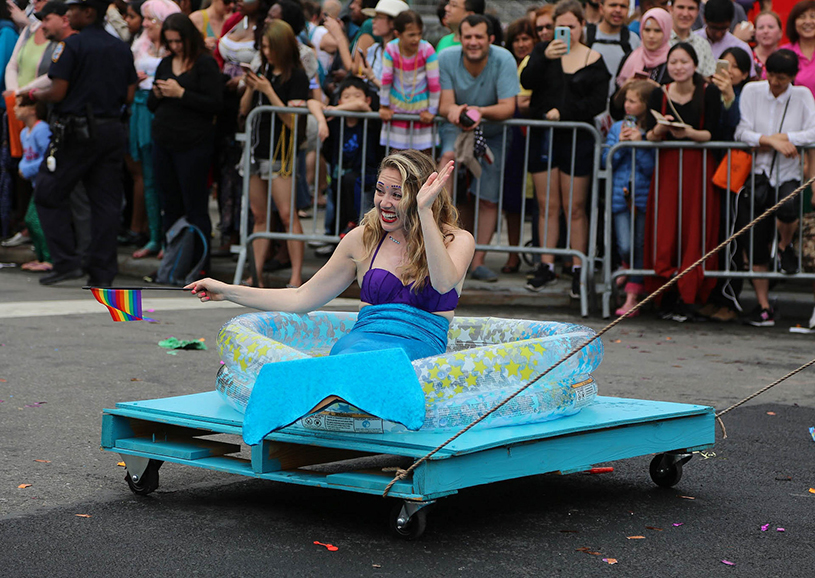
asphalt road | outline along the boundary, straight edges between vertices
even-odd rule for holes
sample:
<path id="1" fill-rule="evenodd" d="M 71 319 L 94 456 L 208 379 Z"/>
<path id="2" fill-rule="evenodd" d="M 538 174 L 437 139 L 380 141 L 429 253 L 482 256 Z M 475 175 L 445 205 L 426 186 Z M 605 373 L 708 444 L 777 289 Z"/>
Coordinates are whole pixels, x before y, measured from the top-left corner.
<path id="1" fill-rule="evenodd" d="M 391 503 L 381 498 L 273 483 L 171 464 L 161 468 L 161 488 L 146 498 L 130 494 L 117 455 L 98 450 L 102 410 L 120 402 L 213 390 L 218 358 L 214 343 L 219 327 L 241 309 L 200 305 L 187 295 L 162 294 L 144 301 L 159 323 L 115 323 L 78 283 L 44 289 L 20 271 L 0 271 L 0 497 L 0 577 L 119 576 L 502 576 L 757 576 L 811 577 L 815 552 L 815 443 L 807 431 L 815 422 L 812 369 L 800 374 L 725 416 L 728 438 L 686 465 L 683 479 L 674 489 L 658 489 L 647 476 L 649 457 L 613 462 L 614 472 L 599 475 L 541 476 L 473 488 L 439 501 L 429 513 L 427 533 L 416 543 L 390 538 L 384 524 Z M 595 376 L 604 395 L 708 404 L 721 410 L 812 358 L 815 336 L 789 334 L 786 327 L 763 329 L 707 324 L 683 325 L 637 317 L 607 334 L 605 360 Z M 458 313 L 578 321 L 573 310 L 470 309 Z M 183 339 L 206 338 L 209 350 L 170 353 L 156 344 L 171 335 Z M 338 546 L 334 552 L 313 543 L 317 541 Z M 602 319 L 588 319 L 586 325 L 603 327 Z"/>

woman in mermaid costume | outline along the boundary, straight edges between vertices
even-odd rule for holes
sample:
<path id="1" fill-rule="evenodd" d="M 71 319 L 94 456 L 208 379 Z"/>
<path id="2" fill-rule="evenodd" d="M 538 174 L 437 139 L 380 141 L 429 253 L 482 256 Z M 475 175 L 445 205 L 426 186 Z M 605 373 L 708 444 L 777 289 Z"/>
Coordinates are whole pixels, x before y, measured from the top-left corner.
<path id="1" fill-rule="evenodd" d="M 411 149 L 385 157 L 380 167 L 373 207 L 364 217 L 361 224 L 344 237 L 325 266 L 299 288 L 265 289 L 227 284 L 211 279 L 202 279 L 187 286 L 202 302 L 226 300 L 257 309 L 301 313 L 318 309 L 339 295 L 355 280 L 359 282 L 361 303 L 358 319 L 351 332 L 340 338 L 331 350 L 331 355 L 395 348 L 403 349 L 411 361 L 446 352 L 448 330 L 474 250 L 473 235 L 457 227 L 458 215 L 444 186 L 453 170 L 453 161 L 437 173 L 430 157 Z"/>
<path id="2" fill-rule="evenodd" d="M 453 161 L 436 174 L 431 158 L 412 150 L 391 154 L 381 163 L 373 209 L 366 214 L 360 225 L 343 238 L 328 263 L 300 288 L 267 289 L 230 285 L 206 278 L 186 286 L 203 302 L 227 300 L 268 312 L 242 315 L 223 326 L 218 339 L 224 364 L 218 375 L 218 390 L 229 404 L 244 413 L 244 441 L 257 444 L 266 434 L 295 422 L 324 408 L 333 415 L 361 413 L 381 419 L 385 432 L 450 429 L 465 426 L 595 334 L 591 329 L 573 324 L 509 319 L 453 317 L 474 248 L 473 236 L 457 227 L 457 213 L 444 186 L 452 171 Z M 602 359 L 602 343 L 597 340 L 484 421 L 480 427 L 519 425 L 571 415 L 593 401 L 598 389 L 591 375 Z M 360 283 L 360 313 L 312 312 L 342 293 L 355 279 Z"/>

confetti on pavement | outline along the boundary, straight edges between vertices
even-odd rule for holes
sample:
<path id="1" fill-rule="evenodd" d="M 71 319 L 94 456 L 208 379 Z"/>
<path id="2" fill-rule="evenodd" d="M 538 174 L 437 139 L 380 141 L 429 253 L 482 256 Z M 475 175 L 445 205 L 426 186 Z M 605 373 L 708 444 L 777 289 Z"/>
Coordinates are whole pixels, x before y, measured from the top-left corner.
<path id="1" fill-rule="evenodd" d="M 606 562 L 611 565 L 616 564 L 618 563 L 617 559 L 613 558 L 603 558 L 603 561 Z"/>
<path id="2" fill-rule="evenodd" d="M 32 486 L 32 484 L 27 484 L 26 483 L 18 485 L 18 489 L 24 489 Z"/>
<path id="3" fill-rule="evenodd" d="M 318 541 L 317 541 L 312 542 L 316 545 L 323 546 L 329 551 L 337 551 L 339 548 L 331 544 L 325 544 Z"/>
<path id="4" fill-rule="evenodd" d="M 727 560 L 721 560 L 722 563 L 726 565 L 733 566 L 735 566 L 735 563 Z"/>

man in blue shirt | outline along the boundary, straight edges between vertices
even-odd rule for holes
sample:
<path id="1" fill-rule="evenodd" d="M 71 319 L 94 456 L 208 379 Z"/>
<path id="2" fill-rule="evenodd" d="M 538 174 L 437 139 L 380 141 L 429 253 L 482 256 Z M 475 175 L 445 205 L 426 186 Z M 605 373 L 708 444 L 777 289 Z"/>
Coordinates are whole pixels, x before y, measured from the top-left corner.
<path id="1" fill-rule="evenodd" d="M 455 141 L 463 131 L 475 131 L 483 136 L 494 157 L 491 163 L 487 154 L 476 160 L 481 168 L 481 177 L 472 181 L 469 191 L 478 198 L 478 224 L 474 227 L 474 203 L 468 198 L 466 204 L 459 203 L 465 228 L 475 233 L 477 244 L 486 245 L 490 243 L 497 224 L 499 192 L 501 188 L 503 156 L 503 128 L 494 124 L 482 124 L 482 120 L 499 121 L 512 118 L 515 111 L 515 98 L 520 89 L 515 59 L 507 49 L 492 45 L 492 22 L 482 15 L 470 15 L 460 23 L 461 44 L 444 50 L 438 54 L 441 89 L 439 113 L 450 122 L 441 126 L 442 150 L 441 167 L 455 158 Z M 493 283 L 498 277 L 484 265 L 485 251 L 477 251 L 472 262 L 470 272 L 472 278 Z M 461 125 L 462 115 L 477 118 L 472 126 Z M 459 200 L 465 197 L 465 191 L 458 190 Z"/>
<path id="2" fill-rule="evenodd" d="M 127 105 L 132 102 L 138 81 L 130 49 L 125 43 L 107 33 L 103 27 L 108 2 L 104 0 L 67 0 L 69 20 L 72 28 L 79 31 L 58 44 L 53 53 L 49 76 L 53 82 L 50 88 L 25 94 L 25 100 L 54 103 L 51 122 L 53 136 L 49 152 L 36 177 L 35 202 L 53 260 L 54 272 L 39 279 L 41 284 L 48 285 L 80 277 L 83 273 L 69 214 L 71 192 L 81 180 L 85 185 L 91 206 L 91 244 L 87 251 L 89 284 L 97 286 L 110 286 L 117 272 L 117 236 L 123 193 L 121 177 L 125 135 L 122 117 Z"/>

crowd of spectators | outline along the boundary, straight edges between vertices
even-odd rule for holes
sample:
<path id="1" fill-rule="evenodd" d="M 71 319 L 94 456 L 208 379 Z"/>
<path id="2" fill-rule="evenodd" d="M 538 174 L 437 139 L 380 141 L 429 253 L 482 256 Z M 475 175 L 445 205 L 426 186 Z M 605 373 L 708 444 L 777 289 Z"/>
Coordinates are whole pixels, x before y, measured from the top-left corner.
<path id="1" fill-rule="evenodd" d="M 458 160 L 457 197 L 463 224 L 483 246 L 491 242 L 499 219 L 505 218 L 510 244 L 522 244 L 522 209 L 533 216 L 533 239 L 538 246 L 588 255 L 591 184 L 600 167 L 594 165 L 594 140 L 587 131 L 514 127 L 505 135 L 499 121 L 516 118 L 593 124 L 607 140 L 602 162 L 612 168 L 614 248 L 620 269 L 654 269 L 655 276 L 620 275 L 615 279 L 626 296 L 617 313 L 628 313 L 645 293 L 661 285 L 722 240 L 732 228 L 796 187 L 815 167 L 808 157 L 802 164 L 797 148 L 815 143 L 815 0 L 803 0 L 780 16 L 768 0 L 639 0 L 563 1 L 531 7 L 526 16 L 512 23 L 500 22 L 497 1 L 440 0 L 436 16 L 448 33 L 431 44 L 422 15 L 402 0 L 229 0 L 114 0 L 104 11 L 104 30 L 131 48 L 138 84 L 133 102 L 120 112 L 129 139 L 120 165 L 128 201 L 122 212 L 119 243 L 134 245 L 133 258 L 162 254 L 167 233 L 182 216 L 215 244 L 199 243 L 205 274 L 209 259 L 238 241 L 243 179 L 248 179 L 253 231 L 300 231 L 312 205 L 325 207 L 325 233 L 345 234 L 370 205 L 377 165 L 388 149 L 419 149 L 434 154 L 440 165 Z M 54 269 L 35 201 L 38 179 L 48 174 L 48 109 L 24 97 L 48 88 L 65 39 L 72 35 L 68 4 L 103 0 L 35 0 L 27 5 L 9 0 L 0 5 L 0 58 L 5 68 L 0 224 L 5 247 L 32 242 L 37 257 L 23 268 L 46 273 Z M 748 184 L 739 196 L 728 195 L 714 185 L 715 162 L 699 149 L 621 149 L 609 156 L 609 148 L 624 141 L 734 141 L 757 147 L 755 199 Z M 793 242 L 799 228 L 799 203 L 793 202 L 730 255 L 736 268 L 794 273 L 801 267 Z M 738 284 L 697 273 L 686 276 L 662 306 L 666 318 L 682 322 L 700 316 L 726 321 L 739 317 Z M 255 276 L 244 281 L 262 287 L 264 270 L 291 268 L 289 286 L 301 285 L 305 242 L 294 240 L 276 243 L 260 239 L 253 246 Z M 80 254 L 90 244 L 88 199 L 81 182 L 71 194 L 71 210 L 63 214 Z M 526 288 L 538 292 L 558 279 L 555 254 L 544 253 L 527 277 Z M 759 327 L 775 323 L 766 280 L 753 281 L 759 306 L 746 320 Z M 252 109 L 265 105 L 305 108 L 309 114 L 255 114 L 249 143 L 238 138 Z M 469 271 L 472 279 L 489 283 L 499 278 L 477 251 Z M 566 256 L 563 267 L 572 277 L 572 296 L 580 294 L 580 259 Z M 521 257 L 512 252 L 500 273 L 519 274 Z M 210 197 L 217 198 L 219 218 L 215 235 L 208 210 Z M 378 112 L 378 118 L 337 117 L 333 111 Z M 527 176 L 530 172 L 534 199 L 524 198 Z M 243 174 L 243 155 L 250 155 L 250 174 Z M 323 244 L 317 254 L 329 255 L 333 246 Z M 705 267 L 715 269 L 723 264 L 714 258 Z"/>

